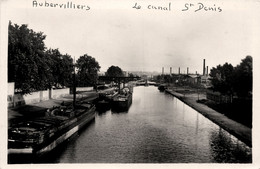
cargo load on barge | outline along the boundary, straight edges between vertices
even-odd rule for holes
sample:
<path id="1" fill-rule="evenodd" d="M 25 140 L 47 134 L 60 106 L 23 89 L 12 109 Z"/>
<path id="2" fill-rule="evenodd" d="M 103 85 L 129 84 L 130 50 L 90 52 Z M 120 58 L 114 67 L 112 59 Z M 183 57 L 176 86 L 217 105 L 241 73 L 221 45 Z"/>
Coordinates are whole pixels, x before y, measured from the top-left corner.
<path id="1" fill-rule="evenodd" d="M 100 110 L 107 110 L 111 108 L 111 103 L 114 97 L 116 97 L 119 93 L 115 88 L 111 88 L 108 90 L 109 89 L 101 91 L 99 93 L 99 98 L 96 104 L 97 109 Z"/>
<path id="2" fill-rule="evenodd" d="M 130 88 L 125 88 L 119 93 L 121 94 L 119 94 L 113 98 L 112 103 L 112 109 L 119 111 L 124 111 L 128 110 L 132 103 L 132 89 Z"/>
<path id="3" fill-rule="evenodd" d="M 8 130 L 8 154 L 32 154 L 41 155 L 49 152 L 65 141 L 84 126 L 88 123 L 95 118 L 95 105 L 91 103 L 82 103 L 73 107 L 71 106 L 61 106 L 50 109 L 48 109 L 45 116 L 36 118 L 32 120 L 25 121 L 12 125 Z"/>

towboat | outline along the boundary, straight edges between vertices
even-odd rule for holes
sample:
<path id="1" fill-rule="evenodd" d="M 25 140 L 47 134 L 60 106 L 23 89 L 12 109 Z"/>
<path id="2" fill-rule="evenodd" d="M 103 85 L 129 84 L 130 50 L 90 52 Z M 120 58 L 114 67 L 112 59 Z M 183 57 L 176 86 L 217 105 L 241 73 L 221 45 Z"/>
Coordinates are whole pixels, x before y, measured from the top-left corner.
<path id="1" fill-rule="evenodd" d="M 165 91 L 167 89 L 167 85 L 165 84 L 161 84 L 158 86 L 158 90 L 163 91 Z"/>
<path id="2" fill-rule="evenodd" d="M 59 145 L 69 138 L 78 131 L 85 125 L 95 118 L 95 106 L 91 103 L 82 103 L 75 106 L 75 108 L 63 106 L 55 107 L 51 109 L 48 109 L 45 116 L 36 118 L 32 120 L 25 121 L 15 124 L 8 129 L 8 154 L 32 154 L 41 155 L 49 152 L 54 149 Z"/>

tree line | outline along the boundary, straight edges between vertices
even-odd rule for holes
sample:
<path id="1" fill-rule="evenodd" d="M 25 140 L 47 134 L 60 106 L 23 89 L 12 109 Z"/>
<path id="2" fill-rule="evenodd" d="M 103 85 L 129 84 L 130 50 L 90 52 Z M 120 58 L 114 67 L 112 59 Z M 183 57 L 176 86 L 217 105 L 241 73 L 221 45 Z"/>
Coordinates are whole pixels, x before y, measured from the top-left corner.
<path id="1" fill-rule="evenodd" d="M 233 95 L 244 98 L 252 97 L 253 77 L 252 71 L 253 67 L 252 58 L 251 56 L 246 56 L 241 62 L 239 65 L 235 66 L 235 67 L 228 63 L 214 67 L 211 69 L 210 74 L 212 87 L 211 89 L 215 91 L 217 91 L 223 94 L 229 95 Z"/>
<path id="2" fill-rule="evenodd" d="M 73 84 L 73 74 L 75 73 L 76 84 L 83 87 L 96 85 L 98 78 L 98 73 L 101 67 L 94 57 L 85 54 L 79 57 L 75 64 L 73 62 L 73 58 L 68 54 L 63 54 L 57 49 L 47 48 L 44 42 L 47 36 L 40 32 L 36 32 L 28 28 L 28 25 L 23 24 L 20 26 L 9 21 L 8 38 L 8 82 L 15 82 L 15 90 L 23 94 L 28 94 L 35 91 L 50 89 L 51 87 L 61 88 L 65 86 L 70 88 Z M 123 74 L 122 69 L 116 66 L 111 66 L 106 74 L 108 76 L 116 74 L 122 76 Z"/>

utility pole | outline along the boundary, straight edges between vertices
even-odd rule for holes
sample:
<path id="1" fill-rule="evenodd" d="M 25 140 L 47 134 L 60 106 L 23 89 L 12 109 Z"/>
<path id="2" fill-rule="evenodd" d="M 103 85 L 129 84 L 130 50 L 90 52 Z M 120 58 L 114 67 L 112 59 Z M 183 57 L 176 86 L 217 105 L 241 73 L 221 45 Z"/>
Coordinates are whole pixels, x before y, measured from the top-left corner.
<path id="1" fill-rule="evenodd" d="M 76 65 L 75 60 L 75 55 L 74 58 L 74 62 L 73 66 L 74 70 L 73 77 L 73 109 L 77 108 L 76 107 L 76 76 L 75 65 L 76 67 L 75 63 Z"/>
<path id="2" fill-rule="evenodd" d="M 198 97 L 197 101 L 199 101 L 199 86 L 197 89 Z"/>

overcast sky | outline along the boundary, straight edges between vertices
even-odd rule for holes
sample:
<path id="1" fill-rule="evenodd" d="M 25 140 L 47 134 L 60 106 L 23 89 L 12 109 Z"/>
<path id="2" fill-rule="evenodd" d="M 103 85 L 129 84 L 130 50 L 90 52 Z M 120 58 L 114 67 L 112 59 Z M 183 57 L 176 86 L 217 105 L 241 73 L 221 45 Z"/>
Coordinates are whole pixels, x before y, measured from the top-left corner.
<path id="1" fill-rule="evenodd" d="M 177 73 L 179 66 L 182 72 L 186 72 L 188 66 L 190 73 L 202 73 L 203 59 L 206 59 L 206 64 L 209 68 L 214 67 L 219 64 L 230 63 L 235 67 L 244 58 L 249 54 L 254 58 L 253 53 L 256 35 L 256 17 L 251 16 L 255 14 L 251 3 L 243 3 L 243 1 L 234 3 L 222 1 L 203 1 L 204 8 L 210 6 L 216 8 L 216 11 L 208 11 L 202 10 L 194 12 L 199 6 L 196 1 L 191 1 L 195 6 L 190 7 L 188 11 L 182 11 L 185 7 L 186 1 L 146 1 L 137 1 L 131 0 L 123 1 L 79 0 L 75 1 L 61 0 L 46 0 L 47 3 L 57 3 L 63 7 L 40 7 L 38 3 L 45 3 L 44 0 L 34 1 L 37 7 L 33 5 L 33 0 L 7 0 L 8 9 L 7 19 L 17 24 L 28 24 L 29 28 L 37 32 L 42 32 L 47 36 L 45 42 L 47 48 L 59 48 L 60 52 L 64 54 L 68 54 L 77 59 L 80 56 L 87 54 L 95 58 L 99 63 L 101 67 L 101 71 L 106 71 L 109 66 L 114 65 L 121 67 L 124 71 L 156 71 L 161 72 L 163 66 L 166 73 L 172 66 L 173 72 Z M 64 9 L 66 2 L 70 2 L 80 5 L 85 5 L 84 9 Z M 148 9 L 148 5 L 160 6 L 167 7 L 167 11 Z M 141 9 L 136 9 L 132 8 L 136 2 L 141 5 Z M 171 9 L 169 12 L 169 3 L 171 3 Z M 91 9 L 86 10 L 87 6 Z"/>

